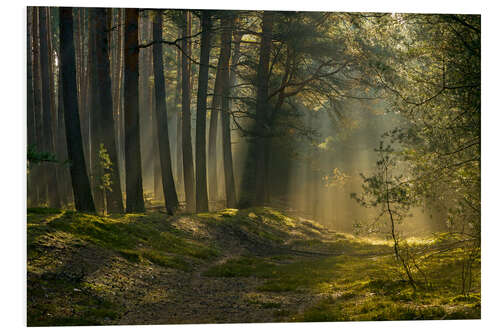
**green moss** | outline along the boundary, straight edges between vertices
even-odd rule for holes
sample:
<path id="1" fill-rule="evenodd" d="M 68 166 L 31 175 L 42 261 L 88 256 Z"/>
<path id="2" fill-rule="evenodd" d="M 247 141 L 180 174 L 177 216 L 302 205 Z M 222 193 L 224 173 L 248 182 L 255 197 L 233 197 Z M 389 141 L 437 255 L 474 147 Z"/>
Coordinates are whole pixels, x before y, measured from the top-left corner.
<path id="1" fill-rule="evenodd" d="M 309 257 L 297 255 L 298 251 L 282 254 L 269 252 L 268 256 L 243 256 L 212 266 L 202 274 L 207 277 L 256 277 L 260 282 L 256 289 L 263 293 L 303 293 L 307 295 L 321 295 L 321 300 L 306 307 L 302 314 L 297 314 L 291 319 L 301 321 L 389 320 L 480 318 L 481 309 L 480 280 L 480 259 L 473 264 L 474 278 L 472 292 L 467 296 L 458 295 L 462 282 L 461 275 L 463 251 L 456 249 L 428 257 L 420 265 L 430 283 L 426 284 L 421 274 L 415 274 L 419 287 L 414 293 L 395 261 L 388 243 L 341 234 L 329 233 L 327 238 L 322 236 L 323 228 L 310 221 L 295 219 L 267 206 L 243 210 L 228 209 L 217 212 L 189 215 L 210 237 L 199 239 L 172 222 L 172 218 L 160 213 L 132 214 L 102 216 L 42 208 L 28 210 L 28 321 L 30 326 L 51 325 L 94 325 L 112 322 L 121 315 L 120 307 L 101 298 L 112 294 L 109 285 L 102 281 L 88 285 L 78 279 L 69 278 L 58 271 L 66 264 L 60 253 L 77 252 L 91 244 L 93 249 L 106 249 L 103 253 L 120 256 L 137 266 L 152 264 L 184 271 L 191 271 L 214 259 L 224 251 L 228 254 L 222 243 L 217 244 L 219 234 L 227 234 L 231 237 L 241 237 L 245 242 L 256 240 L 260 242 L 312 253 L 331 253 L 326 256 L 313 255 Z M 263 309 L 275 309 L 277 321 L 292 316 L 291 312 L 273 298 L 258 295 L 257 299 L 249 301 Z M 433 242 L 415 242 L 415 247 L 434 246 Z M 129 265 L 123 260 L 117 261 L 125 266 Z M 87 293 L 73 291 L 84 288 Z"/>
<path id="2" fill-rule="evenodd" d="M 158 251 L 152 250 L 145 250 L 140 254 L 145 258 L 158 265 L 165 267 L 173 268 L 182 270 L 187 271 L 193 270 L 189 263 L 184 260 L 181 256 L 168 256 Z"/>

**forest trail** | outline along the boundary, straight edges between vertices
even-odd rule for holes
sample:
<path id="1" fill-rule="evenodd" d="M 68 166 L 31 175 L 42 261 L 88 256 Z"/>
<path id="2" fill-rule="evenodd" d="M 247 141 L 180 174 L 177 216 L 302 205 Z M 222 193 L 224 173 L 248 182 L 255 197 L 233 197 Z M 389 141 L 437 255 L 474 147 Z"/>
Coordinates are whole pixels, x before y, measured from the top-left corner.
<path id="1" fill-rule="evenodd" d="M 402 282 L 392 259 L 390 244 L 363 239 L 329 230 L 313 221 L 290 215 L 273 208 L 262 207 L 243 210 L 229 209 L 211 213 L 183 214 L 174 217 L 158 212 L 101 217 L 94 215 L 45 209 L 28 210 L 28 326 L 67 325 L 220 323 L 345 320 L 402 319 L 431 319 L 445 316 L 478 317 L 480 309 L 474 299 L 438 303 L 412 299 L 408 285 Z M 388 300 L 397 306 L 388 306 Z"/>

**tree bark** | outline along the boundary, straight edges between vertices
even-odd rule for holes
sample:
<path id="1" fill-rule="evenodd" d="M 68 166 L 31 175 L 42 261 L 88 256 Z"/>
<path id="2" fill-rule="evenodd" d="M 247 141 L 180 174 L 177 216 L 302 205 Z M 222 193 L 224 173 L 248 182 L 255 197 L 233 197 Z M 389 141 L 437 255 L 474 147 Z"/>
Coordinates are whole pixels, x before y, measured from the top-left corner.
<path id="1" fill-rule="evenodd" d="M 46 7 L 39 8 L 39 22 L 40 44 L 40 56 L 42 87 L 43 123 L 44 151 L 54 154 L 55 153 L 55 149 L 53 137 L 53 116 L 52 112 L 53 107 L 50 88 L 50 53 L 48 42 L 49 37 L 47 16 L 48 8 Z M 46 172 L 44 185 L 48 187 L 48 191 L 49 205 L 53 207 L 60 207 L 60 197 L 58 189 L 57 179 L 56 166 L 52 164 L 47 164 L 44 168 Z"/>
<path id="2" fill-rule="evenodd" d="M 187 57 L 191 55 L 191 42 L 186 37 L 182 42 L 183 55 L 182 56 L 182 128 L 183 168 L 186 208 L 186 212 L 194 212 L 196 208 L 195 198 L 194 175 L 193 158 L 191 136 L 191 113 L 190 109 L 191 99 L 191 87 L 190 78 L 191 76 L 190 61 Z M 191 14 L 189 10 L 184 10 L 182 35 L 185 37 L 191 36 Z"/>
<path id="3" fill-rule="evenodd" d="M 260 45 L 259 58 L 259 62 L 257 74 L 256 120 L 256 132 L 257 136 L 256 141 L 256 149 L 255 178 L 256 184 L 254 204 L 263 204 L 268 202 L 268 173 L 267 162 L 269 154 L 269 146 L 266 138 L 269 134 L 267 130 L 267 126 L 269 109 L 268 100 L 269 68 L 270 56 L 272 44 L 273 23 L 274 13 L 267 11 L 263 12 L 262 27 L 262 35 Z"/>
<path id="4" fill-rule="evenodd" d="M 108 45 L 107 18 L 106 9 L 97 7 L 96 12 L 96 61 L 99 94 L 100 114 L 102 141 L 112 163 L 111 178 L 111 185 L 109 189 L 106 189 L 106 206 L 108 211 L 112 213 L 123 213 L 123 203 L 120 180 L 119 166 L 117 153 L 115 127 L 114 123 L 112 97 L 112 90 L 110 76 L 110 67 Z"/>
<path id="5" fill-rule="evenodd" d="M 202 12 L 201 24 L 202 28 L 200 56 L 200 62 L 198 80 L 197 106 L 196 121 L 196 212 L 208 211 L 207 177 L 206 166 L 206 117 L 208 81 L 209 61 L 211 45 L 211 13 L 206 10 Z"/>
<path id="6" fill-rule="evenodd" d="M 231 66 L 231 73 L 229 76 L 229 67 L 224 71 L 223 82 L 221 118 L 222 136 L 223 161 L 226 198 L 226 206 L 229 208 L 236 208 L 236 196 L 234 176 L 231 140 L 230 115 L 230 109 L 231 87 L 235 84 L 236 78 L 234 70 L 239 59 L 240 53 L 240 43 L 242 35 L 240 34 L 235 37 L 235 46 Z M 229 45 L 229 54 L 231 50 L 232 30 L 234 23 L 234 17 L 228 18 L 227 29 L 223 31 L 223 45 Z M 227 64 L 229 64 L 229 56 L 227 59 Z"/>
<path id="7" fill-rule="evenodd" d="M 33 48 L 33 92 L 35 132 L 35 140 L 34 147 L 40 152 L 43 148 L 43 127 L 42 112 L 41 89 L 40 71 L 39 36 L 39 24 L 38 15 L 39 7 L 33 7 L 33 20 L 32 24 Z M 35 188 L 35 203 L 38 205 L 45 204 L 47 199 L 46 194 L 46 190 L 43 184 L 43 168 L 40 164 L 33 167 L 33 176 Z"/>
<path id="8" fill-rule="evenodd" d="M 181 190 L 180 189 L 184 187 L 183 178 L 183 160 L 182 156 L 183 152 L 182 147 L 182 107 L 178 108 L 181 103 L 181 92 L 182 84 L 181 80 L 182 76 L 181 59 L 181 51 L 177 48 L 176 59 L 177 66 L 176 81 L 175 104 L 177 109 L 176 126 L 176 171 L 177 189 Z M 178 38 L 182 37 L 179 33 Z M 180 192 L 179 191 L 179 196 L 182 197 Z"/>
<path id="9" fill-rule="evenodd" d="M 90 184 L 87 173 L 84 156 L 78 108 L 78 101 L 76 81 L 76 75 L 75 52 L 73 38 L 73 26 L 72 9 L 67 7 L 59 7 L 60 16 L 61 62 L 64 114 L 68 154 L 70 161 L 70 168 L 71 178 L 76 209 L 80 211 L 95 212 L 95 208 L 91 193 Z"/>
<path id="10" fill-rule="evenodd" d="M 178 207 L 178 201 L 174 179 L 172 173 L 172 166 L 168 128 L 168 124 L 165 94 L 165 84 L 163 68 L 162 51 L 162 43 L 155 43 L 153 47 L 154 72 L 155 94 L 155 107 L 157 140 L 159 145 L 160 165 L 161 163 L 163 193 L 165 202 L 165 206 L 169 214 L 174 214 Z M 162 40 L 162 16 L 161 12 L 157 12 L 155 18 L 153 29 L 153 40 L 158 41 Z"/>
<path id="11" fill-rule="evenodd" d="M 27 141 L 28 147 L 32 147 L 36 143 L 35 132 L 34 96 L 33 81 L 32 45 L 33 31 L 33 15 L 34 7 L 28 7 L 27 10 L 27 82 Z M 34 183 L 33 173 L 28 168 L 27 183 L 27 204 L 30 208 L 36 201 L 36 194 L 35 196 L 36 187 Z"/>
<path id="12" fill-rule="evenodd" d="M 145 211 L 143 194 L 140 143 L 139 113 L 138 92 L 138 79 L 139 73 L 138 58 L 139 54 L 138 41 L 138 9 L 131 9 L 127 8 L 125 14 L 125 34 L 124 45 L 125 49 L 124 87 L 124 93 L 125 101 L 124 105 L 125 127 L 125 158 L 126 180 L 126 212 L 141 212 Z"/>
<path id="13" fill-rule="evenodd" d="M 208 151 L 208 163 L 209 185 L 209 193 L 211 201 L 217 201 L 219 197 L 218 193 L 217 178 L 217 142 L 218 120 L 219 117 L 223 91 L 222 77 L 228 73 L 229 69 L 229 61 L 231 53 L 231 33 L 232 27 L 228 26 L 230 23 L 227 17 L 223 17 L 221 20 L 222 31 L 220 49 L 214 88 L 214 94 L 212 100 L 212 105 L 210 119 Z"/>
<path id="14" fill-rule="evenodd" d="M 98 79 L 97 66 L 96 44 L 97 38 L 97 27 L 96 16 L 97 8 L 89 8 L 89 25 L 88 29 L 89 33 L 88 41 L 89 45 L 89 64 L 88 68 L 89 86 L 89 101 L 87 113 L 89 118 L 90 132 L 90 148 L 91 184 L 93 192 L 94 203 L 98 212 L 105 212 L 106 207 L 105 196 L 105 192 L 101 185 L 103 175 L 103 171 L 100 166 L 100 146 L 103 141 L 102 128 L 104 124 L 101 119 L 101 114 L 100 95 L 101 91 L 99 87 L 100 83 Z"/>

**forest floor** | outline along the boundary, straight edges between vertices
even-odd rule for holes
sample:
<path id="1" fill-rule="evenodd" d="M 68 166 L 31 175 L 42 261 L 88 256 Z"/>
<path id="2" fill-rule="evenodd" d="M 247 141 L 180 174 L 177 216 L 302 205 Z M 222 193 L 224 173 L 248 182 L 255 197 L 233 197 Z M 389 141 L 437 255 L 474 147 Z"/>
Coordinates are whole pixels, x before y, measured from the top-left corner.
<path id="1" fill-rule="evenodd" d="M 136 214 L 101 216 L 44 208 L 28 209 L 27 226 L 27 314 L 28 326 L 146 324 L 215 323 L 375 320 L 445 319 L 480 319 L 480 286 L 477 280 L 469 297 L 460 296 L 462 263 L 456 261 L 457 249 L 438 251 L 421 267 L 432 286 L 413 291 L 396 265 L 390 243 L 334 232 L 312 221 L 291 215 L 272 208 L 262 207 L 243 210 L 227 209 L 212 213 L 182 214 L 172 217 L 158 211 Z M 480 263 L 473 267 L 476 278 L 480 273 Z M 416 240 L 428 247 L 430 240 Z M 430 245 L 440 248 L 438 243 Z"/>

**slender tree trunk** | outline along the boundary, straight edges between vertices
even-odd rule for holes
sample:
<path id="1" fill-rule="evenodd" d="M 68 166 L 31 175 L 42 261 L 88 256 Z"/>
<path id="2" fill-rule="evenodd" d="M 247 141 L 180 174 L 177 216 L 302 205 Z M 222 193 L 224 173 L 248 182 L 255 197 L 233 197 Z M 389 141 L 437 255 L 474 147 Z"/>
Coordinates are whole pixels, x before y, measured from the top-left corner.
<path id="1" fill-rule="evenodd" d="M 211 13 L 208 11 L 203 11 L 201 20 L 202 30 L 201 38 L 200 61 L 198 80 L 197 107 L 196 120 L 196 212 L 208 211 L 207 177 L 206 166 L 206 121 L 208 78 L 210 51 L 211 45 Z"/>
<path id="2" fill-rule="evenodd" d="M 62 162 L 65 160 L 61 154 L 60 143 L 58 139 L 59 128 L 58 121 L 59 114 L 58 111 L 58 97 L 56 89 L 56 80 L 58 80 L 56 65 L 56 61 L 57 53 L 53 38 L 54 34 L 53 27 L 53 14 L 56 9 L 55 7 L 47 7 L 47 23 L 48 39 L 49 61 L 49 74 L 51 109 L 51 118 L 52 122 L 51 126 L 53 138 L 53 145 L 54 153 L 58 161 Z M 55 175 L 56 179 L 55 183 L 57 187 L 57 192 L 59 195 L 59 203 L 60 207 L 67 205 L 67 196 L 64 192 L 64 185 L 62 175 L 63 168 L 59 164 L 55 166 Z"/>
<path id="3" fill-rule="evenodd" d="M 73 10 L 77 12 L 76 16 L 74 28 L 75 51 L 76 61 L 76 72 L 78 100 L 79 105 L 79 109 L 82 110 L 83 106 L 82 99 L 83 98 L 82 93 L 82 84 L 83 78 L 81 74 L 82 72 L 83 60 L 81 56 L 81 52 L 80 49 L 82 45 L 80 41 L 82 34 L 80 20 L 80 15 L 81 9 L 77 8 Z"/>
<path id="4" fill-rule="evenodd" d="M 182 58 L 182 133 L 183 161 L 183 169 L 185 193 L 186 209 L 187 212 L 194 212 L 196 207 L 195 199 L 194 174 L 193 159 L 191 137 L 191 115 L 190 106 L 191 100 L 190 67 L 190 61 L 187 57 L 191 55 L 191 42 L 187 39 L 183 39 L 182 44 L 183 53 Z M 184 10 L 184 16 L 183 29 L 182 34 L 184 37 L 191 36 L 191 14 L 189 10 Z"/>
<path id="5" fill-rule="evenodd" d="M 66 140 L 65 128 L 64 107 L 62 81 L 62 74 L 61 65 L 59 65 L 58 80 L 58 95 L 57 93 L 58 101 L 58 109 L 57 130 L 56 134 L 57 138 L 57 154 L 62 161 L 69 161 L 68 150 Z M 61 187 L 64 205 L 68 205 L 74 202 L 71 184 L 71 176 L 69 166 L 65 163 L 60 166 L 58 172 L 61 182 Z M 61 53 L 59 53 L 59 62 L 57 63 L 61 64 Z M 58 52 L 62 52 L 60 48 Z"/>
<path id="6" fill-rule="evenodd" d="M 98 79 L 96 47 L 97 35 L 97 8 L 89 8 L 89 24 L 88 28 L 89 34 L 89 65 L 88 69 L 89 83 L 89 90 L 90 98 L 88 112 L 87 112 L 90 119 L 90 133 L 91 179 L 91 183 L 95 205 L 98 212 L 105 213 L 106 204 L 104 191 L 102 187 L 103 171 L 100 165 L 100 146 L 103 141 L 103 129 L 104 124 L 101 118 L 101 109 L 100 96 L 101 94 L 100 83 Z"/>
<path id="7" fill-rule="evenodd" d="M 226 199 L 226 206 L 230 208 L 236 207 L 236 196 L 234 176 L 231 140 L 230 115 L 230 109 L 231 87 L 234 85 L 236 78 L 234 71 L 240 55 L 240 43 L 242 35 L 238 34 L 235 39 L 235 45 L 231 66 L 231 73 L 229 76 L 229 67 L 224 71 L 223 82 L 221 118 L 222 136 L 223 159 Z M 223 24 L 228 27 L 223 32 L 223 45 L 229 45 L 228 52 L 231 52 L 232 29 L 234 24 L 234 17 L 230 17 L 227 23 Z M 225 60 L 229 65 L 229 57 Z"/>
<path id="8" fill-rule="evenodd" d="M 138 60 L 139 53 L 138 42 L 138 9 L 131 9 L 127 8 L 125 20 L 125 37 L 124 41 L 125 53 L 124 88 L 125 106 L 124 110 L 125 122 L 125 158 L 126 180 L 126 212 L 141 212 L 145 211 L 143 194 L 140 143 L 139 113 L 138 92 L 139 67 Z"/>
<path id="9" fill-rule="evenodd" d="M 155 99 L 157 127 L 156 128 L 162 174 L 163 193 L 165 202 L 166 209 L 169 214 L 174 214 L 178 207 L 178 201 L 174 179 L 172 173 L 172 165 L 168 129 L 168 125 L 165 95 L 165 86 L 162 55 L 162 43 L 155 43 L 153 47 L 154 67 Z M 161 12 L 157 12 L 155 18 L 153 30 L 153 38 L 156 42 L 162 39 L 162 16 Z"/>
<path id="10" fill-rule="evenodd" d="M 108 45 L 109 47 L 107 28 L 107 18 L 106 9 L 99 7 L 96 11 L 96 53 L 97 76 L 99 84 L 100 116 L 99 118 L 102 123 L 102 140 L 106 149 L 112 164 L 111 177 L 111 187 L 106 190 L 107 210 L 112 213 L 123 213 L 123 203 L 119 172 L 119 166 L 117 154 L 115 129 L 113 116 L 109 58 Z"/>
<path id="11" fill-rule="evenodd" d="M 221 21 L 222 30 L 220 49 L 214 88 L 214 95 L 212 99 L 212 107 L 210 117 L 210 121 L 208 145 L 208 158 L 209 190 L 209 196 L 212 201 L 217 201 L 219 197 L 217 182 L 218 184 L 217 159 L 217 143 L 218 121 L 220 111 L 222 96 L 223 85 L 222 83 L 224 72 L 228 72 L 229 68 L 229 61 L 231 53 L 231 30 L 228 31 L 228 19 L 224 17 Z M 229 33 L 229 43 L 227 39 Z"/>
<path id="12" fill-rule="evenodd" d="M 122 26 L 122 9 L 117 9 L 116 36 L 116 40 L 115 57 L 113 65 L 114 69 L 113 70 L 113 106 L 115 117 L 115 125 L 117 136 L 117 144 L 118 162 L 120 173 L 119 175 L 123 193 L 124 176 L 123 172 L 124 168 L 124 156 L 123 143 L 124 139 L 123 130 L 122 93 L 121 95 L 122 87 L 122 81 L 123 77 L 122 73 L 123 69 L 122 44 L 123 31 Z"/>
<path id="13" fill-rule="evenodd" d="M 86 61 L 81 64 L 86 63 L 85 69 L 84 82 L 85 87 L 82 100 L 85 105 L 84 109 L 80 110 L 82 121 L 82 128 L 84 144 L 84 151 L 86 155 L 87 167 L 92 186 L 93 171 L 92 168 L 93 161 L 92 150 L 92 142 L 91 119 L 92 101 L 94 93 L 92 82 L 92 70 L 93 66 L 92 61 L 94 52 L 93 41 L 93 34 L 91 14 L 91 8 L 84 8 L 84 16 L 87 17 L 87 23 L 82 31 L 86 31 L 87 52 Z"/>
<path id="14" fill-rule="evenodd" d="M 32 52 L 33 22 L 33 18 L 30 14 L 34 11 L 33 7 L 27 7 L 27 21 L 28 25 L 27 30 L 27 129 L 27 140 L 28 146 L 35 144 L 35 131 L 34 108 L 34 98 L 33 79 Z"/>
<path id="15" fill-rule="evenodd" d="M 73 26 L 72 9 L 67 7 L 59 7 L 60 19 L 61 64 L 64 108 L 65 115 L 64 115 L 68 153 L 70 160 L 70 170 L 76 209 L 82 211 L 95 212 L 94 204 L 91 193 L 90 184 L 87 173 L 83 150 L 78 107 L 78 102 L 76 80 L 76 75 L 75 52 L 73 38 Z"/>
<path id="16" fill-rule="evenodd" d="M 52 103 L 50 88 L 50 53 L 48 42 L 49 38 L 47 13 L 49 8 L 44 7 L 39 9 L 39 21 L 40 43 L 40 58 L 41 70 L 43 115 L 44 151 L 54 154 L 55 152 L 53 136 L 53 125 L 51 107 Z M 49 205 L 53 207 L 60 207 L 60 199 L 57 181 L 56 166 L 52 164 L 49 164 L 45 166 L 46 173 L 45 177 L 46 181 L 44 185 L 48 187 Z"/>
<path id="17" fill-rule="evenodd" d="M 33 21 L 32 13 L 34 9 L 31 7 L 27 7 L 27 141 L 28 147 L 32 147 L 35 143 L 35 128 L 34 101 L 33 78 L 32 53 Z M 33 183 L 33 174 L 30 170 L 30 166 L 28 164 L 27 177 L 27 206 L 30 207 L 35 203 L 36 197 L 34 194 L 36 188 Z"/>
<path id="18" fill-rule="evenodd" d="M 181 61 L 181 51 L 177 49 L 176 57 L 177 69 L 176 78 L 177 78 L 176 82 L 175 103 L 177 108 L 176 133 L 176 162 L 177 166 L 176 171 L 177 189 L 179 189 L 179 196 L 181 197 L 180 189 L 184 187 L 183 176 L 182 139 L 182 107 L 178 107 L 181 103 L 182 74 Z M 181 36 L 179 33 L 179 39 Z"/>
<path id="19" fill-rule="evenodd" d="M 39 22 L 38 17 L 39 7 L 33 7 L 33 14 L 32 31 L 33 41 L 33 92 L 35 131 L 35 148 L 38 152 L 43 149 L 43 130 L 41 85 L 40 72 L 39 35 Z M 33 176 L 35 188 L 35 203 L 38 205 L 46 203 L 47 199 L 43 179 L 43 168 L 40 164 L 33 167 Z"/>
<path id="20" fill-rule="evenodd" d="M 153 133 L 152 141 L 153 149 L 154 187 L 154 195 L 157 200 L 165 199 L 163 194 L 162 185 L 162 171 L 160 159 L 160 150 L 159 146 L 158 137 L 157 124 L 158 122 L 156 114 L 156 95 L 153 89 L 152 98 L 152 105 L 153 109 L 152 116 L 152 135 Z"/>
<path id="21" fill-rule="evenodd" d="M 268 199 L 268 173 L 267 162 L 269 154 L 269 146 L 266 138 L 270 133 L 266 130 L 268 119 L 269 107 L 267 99 L 268 97 L 269 71 L 270 56 L 272 44 L 273 16 L 273 12 L 265 11 L 263 15 L 262 26 L 262 34 L 260 46 L 258 71 L 257 76 L 256 127 L 257 136 L 256 141 L 256 161 L 255 165 L 256 169 L 255 177 L 256 183 L 255 204 L 262 204 L 267 203 Z"/>

